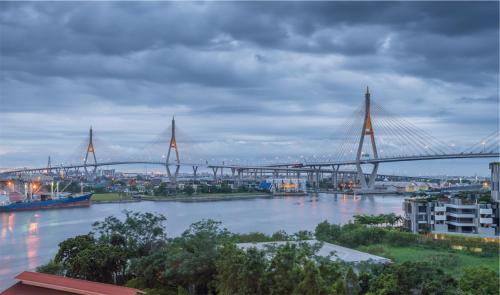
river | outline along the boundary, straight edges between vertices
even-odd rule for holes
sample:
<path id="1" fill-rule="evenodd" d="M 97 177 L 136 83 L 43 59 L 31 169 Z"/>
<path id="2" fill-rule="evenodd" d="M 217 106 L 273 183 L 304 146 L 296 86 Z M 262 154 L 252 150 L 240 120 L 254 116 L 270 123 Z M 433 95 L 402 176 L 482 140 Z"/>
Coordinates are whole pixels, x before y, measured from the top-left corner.
<path id="1" fill-rule="evenodd" d="M 58 249 L 58 243 L 70 237 L 89 232 L 94 221 L 99 221 L 110 215 L 121 216 L 124 209 L 145 212 L 160 212 L 168 218 L 165 224 L 168 236 L 178 236 L 192 223 L 204 219 L 212 219 L 221 221 L 223 226 L 233 232 L 263 232 L 269 234 L 282 229 L 291 234 L 300 230 L 313 230 L 318 223 L 327 220 L 332 223 L 347 223 L 356 214 L 374 214 L 389 213 L 402 214 L 402 205 L 403 197 L 393 196 L 352 196 L 321 193 L 302 197 L 267 198 L 198 202 L 152 202 L 101 204 L 95 204 L 89 207 L 5 213 L 0 213 L 0 291 L 16 281 L 12 277 L 25 270 L 33 270 L 39 265 L 45 263 L 54 256 Z"/>

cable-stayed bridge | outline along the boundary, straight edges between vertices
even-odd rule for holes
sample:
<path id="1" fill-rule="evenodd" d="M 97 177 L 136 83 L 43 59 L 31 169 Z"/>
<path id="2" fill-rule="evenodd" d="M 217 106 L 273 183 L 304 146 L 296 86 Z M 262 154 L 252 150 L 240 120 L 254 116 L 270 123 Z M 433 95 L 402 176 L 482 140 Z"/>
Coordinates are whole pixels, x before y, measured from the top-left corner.
<path id="1" fill-rule="evenodd" d="M 179 134 L 174 117 L 170 126 L 153 141 L 147 144 L 134 155 L 124 160 L 119 151 L 105 151 L 107 146 L 95 138 L 92 127 L 87 138 L 73 158 L 57 165 L 51 164 L 50 156 L 47 167 L 11 169 L 0 173 L 4 175 L 13 175 L 27 173 L 66 173 L 70 170 L 84 171 L 87 176 L 95 175 L 98 167 L 121 165 L 159 165 L 164 166 L 172 183 L 176 183 L 181 165 L 192 167 L 195 178 L 199 167 L 212 169 L 215 178 L 225 169 L 230 170 L 233 176 L 241 178 L 242 173 L 256 173 L 270 172 L 277 176 L 279 173 L 296 174 L 306 173 L 310 179 L 319 178 L 320 173 L 330 173 L 335 186 L 339 174 L 353 175 L 363 190 L 373 188 L 375 181 L 380 178 L 378 171 L 379 165 L 383 163 L 449 159 L 492 158 L 500 159 L 500 134 L 499 129 L 465 150 L 459 151 L 453 144 L 449 144 L 433 136 L 405 119 L 397 117 L 371 101 L 371 96 L 367 87 L 363 105 L 352 114 L 337 135 L 341 143 L 334 146 L 324 146 L 330 156 L 303 158 L 283 163 L 242 163 L 236 160 L 227 160 L 221 163 L 198 151 L 204 146 L 195 140 L 190 140 L 186 134 Z M 97 157 L 99 153 L 109 156 Z M 372 167 L 365 173 L 366 166 Z"/>

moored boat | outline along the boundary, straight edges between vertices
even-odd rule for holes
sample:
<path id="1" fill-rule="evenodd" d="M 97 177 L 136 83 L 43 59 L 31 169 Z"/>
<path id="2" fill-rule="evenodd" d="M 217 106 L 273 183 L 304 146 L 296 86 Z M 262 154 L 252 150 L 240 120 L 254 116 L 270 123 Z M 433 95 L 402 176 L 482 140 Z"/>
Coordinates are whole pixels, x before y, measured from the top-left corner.
<path id="1" fill-rule="evenodd" d="M 85 193 L 78 195 L 72 195 L 64 197 L 52 198 L 46 198 L 39 200 L 27 200 L 15 202 L 11 202 L 4 205 L 0 205 L 0 212 L 23 211 L 35 210 L 46 209 L 63 208 L 76 207 L 81 207 L 90 206 L 91 202 L 90 200 L 93 194 L 94 193 Z"/>

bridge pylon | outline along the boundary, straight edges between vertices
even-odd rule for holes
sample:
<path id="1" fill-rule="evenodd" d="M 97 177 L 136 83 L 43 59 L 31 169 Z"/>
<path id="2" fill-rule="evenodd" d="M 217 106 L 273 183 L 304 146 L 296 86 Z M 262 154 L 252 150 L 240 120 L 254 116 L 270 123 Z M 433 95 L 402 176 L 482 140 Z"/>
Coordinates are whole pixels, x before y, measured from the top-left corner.
<path id="1" fill-rule="evenodd" d="M 178 146 L 176 141 L 175 130 L 175 119 L 173 116 L 171 127 L 172 125 L 171 137 L 168 151 L 166 159 L 166 166 L 167 174 L 169 178 L 171 184 L 176 185 L 176 183 L 180 168 L 180 162 Z M 170 169 L 170 158 L 172 151 L 173 149 L 175 152 L 175 158 L 174 160 L 175 170 L 174 174 Z"/>
<path id="2" fill-rule="evenodd" d="M 49 154 L 48 159 L 47 168 L 45 174 L 49 175 L 52 174 L 51 171 L 52 166 L 51 163 L 51 157 Z"/>
<path id="3" fill-rule="evenodd" d="M 87 177 L 91 176 L 95 176 L 97 169 L 97 162 L 94 145 L 93 144 L 93 132 L 92 127 L 91 125 L 89 132 L 89 142 L 87 147 L 86 154 L 84 160 L 84 167 Z M 92 154 L 94 162 L 93 163 L 93 168 L 90 174 L 87 168 L 87 166 L 90 152 Z"/>
<path id="4" fill-rule="evenodd" d="M 361 132 L 360 140 L 357 152 L 356 161 L 356 166 L 358 174 L 358 179 L 360 183 L 362 189 L 372 189 L 374 186 L 378 168 L 378 163 L 373 164 L 373 168 L 367 181 L 361 166 L 361 161 L 363 146 L 364 141 L 366 136 L 369 136 L 371 144 L 373 155 L 373 159 L 378 159 L 377 146 L 376 148 L 375 136 L 372 123 L 371 116 L 371 102 L 369 90 L 367 86 L 365 96 L 365 110 L 363 126 Z"/>

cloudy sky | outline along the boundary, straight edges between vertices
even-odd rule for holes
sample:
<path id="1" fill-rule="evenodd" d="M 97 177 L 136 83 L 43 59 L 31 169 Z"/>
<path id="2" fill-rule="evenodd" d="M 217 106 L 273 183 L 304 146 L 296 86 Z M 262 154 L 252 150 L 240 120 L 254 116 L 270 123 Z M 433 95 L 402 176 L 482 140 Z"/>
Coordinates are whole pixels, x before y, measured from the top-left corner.
<path id="1" fill-rule="evenodd" d="M 51 155 L 54 162 L 68 161 L 84 142 L 89 126 L 93 126 L 103 150 L 109 148 L 126 158 L 136 154 L 170 125 L 171 116 L 176 115 L 180 141 L 190 142 L 192 152 L 216 160 L 256 161 L 330 155 L 339 144 L 344 125 L 362 104 L 365 86 L 369 85 L 374 103 L 460 150 L 475 143 L 499 128 L 499 2 L 367 2 L 209 3 L 149 2 L 143 3 L 91 2 L 79 3 L 45 2 L 41 3 L 1 2 L 0 10 L 0 167 L 45 165 L 47 156 Z M 384 171 L 411 174 L 448 173 L 488 174 L 486 161 L 452 161 L 386 166 Z"/>

